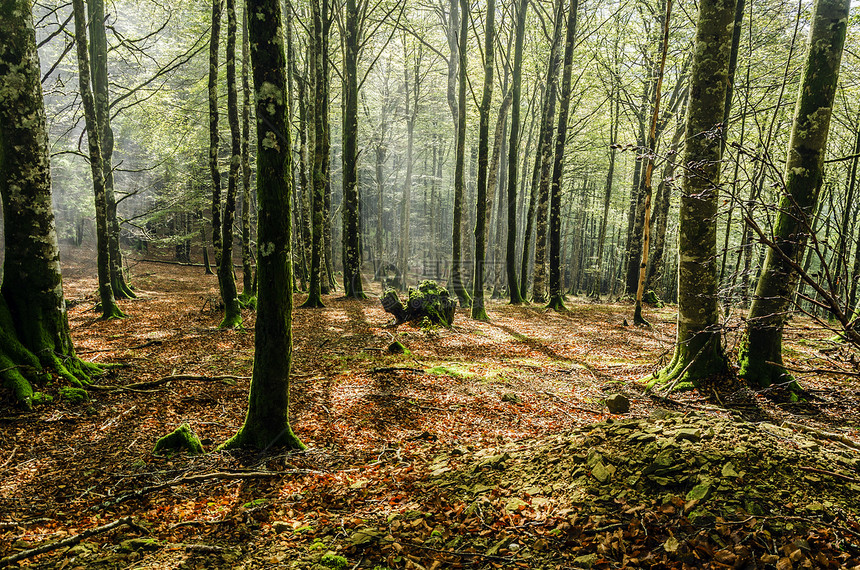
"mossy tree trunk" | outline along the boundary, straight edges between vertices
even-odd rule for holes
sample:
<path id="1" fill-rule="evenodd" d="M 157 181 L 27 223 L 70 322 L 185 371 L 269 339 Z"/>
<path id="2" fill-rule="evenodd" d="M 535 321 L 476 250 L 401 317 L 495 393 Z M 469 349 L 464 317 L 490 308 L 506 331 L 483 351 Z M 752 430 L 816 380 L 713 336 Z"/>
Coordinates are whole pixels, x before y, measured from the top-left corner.
<path id="1" fill-rule="evenodd" d="M 345 296 L 362 299 L 367 297 L 363 291 L 361 271 L 360 224 L 360 203 L 358 179 L 358 151 L 357 147 L 358 129 L 358 62 L 361 25 L 357 0 L 345 0 L 346 7 L 343 44 L 344 49 L 342 117 L 343 139 L 342 161 L 343 169 L 342 246 L 343 275 Z M 407 91 L 406 98 L 408 103 L 409 95 Z"/>
<path id="2" fill-rule="evenodd" d="M 476 200 L 475 249 L 475 266 L 472 296 L 471 317 L 478 320 L 489 321 L 484 302 L 484 275 L 486 252 L 488 205 L 489 132 L 489 116 L 493 90 L 495 17 L 495 0 L 487 0 L 485 23 L 484 68 L 484 80 L 482 100 L 479 109 L 479 138 Z"/>
<path id="3" fill-rule="evenodd" d="M 817 202 L 823 174 L 823 165 L 833 104 L 845 38 L 850 0 L 816 0 L 808 42 L 808 51 L 796 106 L 784 177 L 785 186 L 772 241 L 779 252 L 769 248 L 756 290 L 739 351 L 740 375 L 751 383 L 764 387 L 791 379 L 782 362 L 782 332 L 799 276 L 788 260 L 799 263 L 803 256 Z"/>
<path id="4" fill-rule="evenodd" d="M 468 44 L 467 37 L 470 6 L 468 0 L 460 0 L 460 18 L 461 24 L 458 47 L 459 61 L 458 110 L 456 137 L 455 162 L 454 195 L 452 233 L 452 265 L 450 281 L 450 287 L 459 300 L 461 306 L 465 307 L 471 305 L 471 298 L 463 282 L 462 263 L 463 248 L 462 239 L 462 227 L 464 216 L 465 172 L 466 116 L 467 50 Z"/>
<path id="5" fill-rule="evenodd" d="M 649 386 L 666 381 L 678 388 L 690 388 L 729 370 L 722 348 L 718 306 L 718 284 L 716 246 L 716 222 L 721 152 L 720 136 L 706 136 L 715 132 L 722 120 L 727 88 L 733 24 L 735 11 L 735 0 L 703 0 L 700 5 L 690 84 L 690 94 L 686 122 L 686 143 L 683 161 L 688 170 L 681 187 L 679 234 L 678 321 L 675 351 L 671 364 L 648 379 Z"/>
<path id="6" fill-rule="evenodd" d="M 105 194 L 109 252 L 110 256 L 110 278 L 114 296 L 118 299 L 127 299 L 137 297 L 126 282 L 122 267 L 122 254 L 119 243 L 120 233 L 115 195 L 112 162 L 114 139 L 110 121 L 110 101 L 108 84 L 107 57 L 108 50 L 106 36 L 104 0 L 88 0 L 89 12 L 90 52 L 96 117 L 99 127 L 105 183 Z"/>
<path id="7" fill-rule="evenodd" d="M 47 370 L 53 370 L 74 384 L 86 382 L 99 368 L 77 360 L 70 336 L 60 270 L 59 250 L 52 207 L 47 128 L 40 81 L 40 70 L 30 0 L 2 0 L 0 4 L 0 196 L 2 200 L 5 253 L 2 287 L 0 291 L 0 380 L 22 406 L 30 408 L 33 391 L 31 381 L 44 378 Z"/>
<path id="8" fill-rule="evenodd" d="M 244 423 L 236 435 L 224 444 L 225 448 L 248 447 L 264 450 L 277 445 L 300 450 L 305 447 L 291 430 L 289 418 L 290 384 L 289 379 L 292 356 L 292 267 L 290 210 L 292 187 L 292 162 L 286 74 L 286 58 L 284 50 L 281 4 L 279 0 L 247 0 L 247 6 L 255 93 L 257 125 L 257 178 L 258 224 L 258 309 L 255 330 L 255 357 L 249 397 L 249 409 Z"/>
<path id="9" fill-rule="evenodd" d="M 209 55 L 208 93 L 209 127 L 210 142 L 209 147 L 209 166 L 212 182 L 211 221 L 212 225 L 212 241 L 216 268 L 220 266 L 222 244 L 221 209 L 221 176 L 218 161 L 218 156 L 220 139 L 219 130 L 218 85 L 219 51 L 222 7 L 222 0 L 212 0 L 211 29 Z"/>
<path id="10" fill-rule="evenodd" d="M 512 93 L 511 130 L 508 150 L 507 211 L 506 270 L 510 302 L 516 305 L 524 303 L 522 292 L 526 285 L 518 280 L 516 268 L 517 218 L 517 200 L 518 166 L 521 129 L 520 109 L 521 105 L 522 71 L 523 47 L 528 4 L 528 0 L 520 0 L 517 6 L 516 21 L 516 30 L 512 78 Z"/>
<path id="11" fill-rule="evenodd" d="M 223 319 L 219 326 L 223 328 L 234 328 L 241 325 L 241 309 L 233 269 L 233 227 L 236 205 L 236 198 L 241 160 L 241 142 L 236 75 L 236 48 L 237 22 L 235 0 L 227 0 L 227 27 L 226 60 L 228 121 L 231 135 L 231 148 L 227 191 L 223 206 L 221 224 L 222 244 L 218 275 L 221 295 L 225 310 Z"/>
<path id="12" fill-rule="evenodd" d="M 241 154 L 243 195 L 242 200 L 242 244 L 243 286 L 242 301 L 247 304 L 256 294 L 253 281 L 253 254 L 251 244 L 251 213 L 252 209 L 251 194 L 250 133 L 252 91 L 250 84 L 250 50 L 248 33 L 247 8 L 243 12 L 242 57 L 242 88 L 243 94 Z"/>
<path id="13" fill-rule="evenodd" d="M 558 69 L 561 63 L 560 47 L 561 39 L 561 32 L 564 28 L 563 0 L 557 0 L 553 40 L 547 74 L 538 151 L 536 156 L 534 181 L 538 183 L 535 222 L 534 280 L 532 286 L 532 302 L 541 303 L 546 302 L 547 220 L 549 205 L 553 150 L 553 126 L 558 87 Z"/>
<path id="14" fill-rule="evenodd" d="M 566 32 L 562 78 L 562 85 L 551 187 L 550 220 L 550 278 L 548 307 L 557 311 L 564 309 L 564 294 L 561 267 L 561 204 L 562 192 L 561 188 L 565 149 L 567 141 L 568 120 L 571 98 L 572 69 L 578 10 L 578 0 L 570 0 Z"/>
<path id="15" fill-rule="evenodd" d="M 310 190 L 310 202 L 312 214 L 311 257 L 308 297 L 302 307 L 311 308 L 322 308 L 322 260 L 324 253 L 324 205 L 326 186 L 324 163 L 328 157 L 324 147 L 325 132 L 325 124 L 323 116 L 327 108 L 325 101 L 327 94 L 327 78 L 324 73 L 323 61 L 326 57 L 324 35 L 325 36 L 328 1 L 311 2 L 313 24 L 310 53 L 311 57 L 311 74 L 313 86 L 312 108 L 313 134 L 309 147 L 312 151 Z"/>
<path id="16" fill-rule="evenodd" d="M 87 34 L 86 29 L 87 25 L 86 10 L 83 0 L 74 0 L 73 4 L 75 27 L 75 39 L 77 50 L 80 93 L 84 111 L 90 163 L 93 182 L 96 220 L 97 248 L 97 267 L 102 318 L 107 319 L 125 317 L 116 303 L 111 282 L 111 269 L 104 166 L 101 147 L 99 122 L 97 118 L 94 98 L 92 93 Z"/>

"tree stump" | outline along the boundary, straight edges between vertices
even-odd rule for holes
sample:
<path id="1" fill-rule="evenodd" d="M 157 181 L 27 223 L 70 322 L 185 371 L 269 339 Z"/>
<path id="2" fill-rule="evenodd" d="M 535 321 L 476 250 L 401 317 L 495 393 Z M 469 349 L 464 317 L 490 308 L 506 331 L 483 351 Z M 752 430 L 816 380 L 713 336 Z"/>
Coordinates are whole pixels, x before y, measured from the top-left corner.
<path id="1" fill-rule="evenodd" d="M 394 289 L 387 289 L 380 300 L 384 310 L 394 316 L 398 325 L 406 322 L 426 318 L 433 324 L 451 328 L 456 308 L 456 300 L 451 298 L 449 292 L 434 281 L 425 280 L 418 287 L 409 289 L 407 300 L 405 304 Z"/>

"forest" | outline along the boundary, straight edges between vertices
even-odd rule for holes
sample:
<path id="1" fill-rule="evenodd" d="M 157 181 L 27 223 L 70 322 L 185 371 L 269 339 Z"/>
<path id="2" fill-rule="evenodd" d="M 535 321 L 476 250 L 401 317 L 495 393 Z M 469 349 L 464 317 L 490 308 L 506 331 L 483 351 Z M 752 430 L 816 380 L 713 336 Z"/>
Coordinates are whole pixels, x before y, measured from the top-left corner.
<path id="1" fill-rule="evenodd" d="M 845 0 L 273 0 L 0 0 L 0 568 L 283 568 L 316 570 L 486 568 L 860 568 L 860 282 L 860 12 Z"/>

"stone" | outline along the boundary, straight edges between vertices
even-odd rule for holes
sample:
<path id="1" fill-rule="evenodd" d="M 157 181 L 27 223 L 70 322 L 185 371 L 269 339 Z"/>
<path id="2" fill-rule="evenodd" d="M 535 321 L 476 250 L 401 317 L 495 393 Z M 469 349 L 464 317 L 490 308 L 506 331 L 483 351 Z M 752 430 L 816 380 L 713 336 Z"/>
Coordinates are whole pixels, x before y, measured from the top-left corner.
<path id="1" fill-rule="evenodd" d="M 605 401 L 606 405 L 610 413 L 615 414 L 624 414 L 629 412 L 630 408 L 630 402 L 628 398 L 621 394 L 610 394 Z"/>
<path id="2" fill-rule="evenodd" d="M 513 393 L 506 393 L 502 395 L 501 400 L 505 402 L 516 404 L 521 403 L 521 399 L 517 394 Z"/>
<path id="3" fill-rule="evenodd" d="M 611 474 L 607 467 L 601 462 L 597 462 L 592 469 L 592 475 L 602 484 L 606 483 L 609 479 Z"/>
<path id="4" fill-rule="evenodd" d="M 598 558 L 597 554 L 591 553 L 593 554 L 589 554 L 576 557 L 573 561 L 573 565 L 584 568 L 591 568 L 596 562 Z"/>
<path id="5" fill-rule="evenodd" d="M 735 478 L 740 477 L 740 474 L 736 471 L 734 466 L 732 462 L 726 462 L 723 466 L 721 471 L 722 477 L 730 477 Z"/>
<path id="6" fill-rule="evenodd" d="M 675 439 L 679 441 L 685 441 L 698 442 L 701 438 L 701 431 L 696 428 L 680 428 L 675 434 Z"/>
<path id="7" fill-rule="evenodd" d="M 516 497 L 512 497 L 506 502 L 505 507 L 506 512 L 516 512 L 525 507 L 528 506 L 528 503 Z"/>
<path id="8" fill-rule="evenodd" d="M 687 493 L 686 498 L 688 501 L 695 500 L 699 501 L 708 499 L 712 493 L 713 489 L 712 485 L 709 483 L 704 483 L 695 486 Z"/>
<path id="9" fill-rule="evenodd" d="M 279 534 L 290 531 L 292 529 L 292 525 L 285 521 L 276 521 L 272 523 L 272 528 L 275 532 Z"/>
<path id="10" fill-rule="evenodd" d="M 363 528 L 355 531 L 350 537 L 350 542 L 355 546 L 361 546 L 366 545 L 378 539 L 384 535 L 381 532 L 372 528 Z"/>

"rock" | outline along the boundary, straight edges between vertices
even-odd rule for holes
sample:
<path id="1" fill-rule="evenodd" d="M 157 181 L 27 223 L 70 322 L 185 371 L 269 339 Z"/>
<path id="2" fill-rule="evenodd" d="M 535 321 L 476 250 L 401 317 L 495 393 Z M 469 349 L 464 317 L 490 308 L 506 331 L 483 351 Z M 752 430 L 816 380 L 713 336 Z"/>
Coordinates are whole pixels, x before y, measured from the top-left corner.
<path id="1" fill-rule="evenodd" d="M 516 512 L 525 507 L 528 506 L 528 503 L 516 497 L 512 497 L 506 502 L 505 507 L 506 512 Z"/>
<path id="2" fill-rule="evenodd" d="M 597 554 L 591 553 L 593 554 L 589 554 L 576 557 L 573 561 L 573 566 L 578 566 L 584 568 L 591 568 L 596 562 L 598 558 Z"/>
<path id="3" fill-rule="evenodd" d="M 597 462 L 592 469 L 592 475 L 602 484 L 606 483 L 609 479 L 611 474 L 610 472 L 602 462 Z"/>
<path id="4" fill-rule="evenodd" d="M 292 530 L 292 525 L 285 521 L 276 521 L 272 523 L 272 529 L 278 534 Z"/>
<path id="5" fill-rule="evenodd" d="M 701 438 L 701 431 L 697 428 L 680 428 L 675 434 L 675 439 L 679 441 L 685 441 L 698 442 Z"/>
<path id="6" fill-rule="evenodd" d="M 349 539 L 353 546 L 363 546 L 369 544 L 383 536 L 383 533 L 373 528 L 362 528 L 355 531 Z"/>
<path id="7" fill-rule="evenodd" d="M 503 402 L 507 402 L 517 404 L 521 403 L 521 399 L 517 394 L 513 393 L 506 393 L 502 395 L 501 399 Z"/>
<path id="8" fill-rule="evenodd" d="M 732 462 L 728 462 L 723 465 L 721 472 L 722 477 L 728 477 L 735 478 L 740 477 L 740 474 L 736 471 L 734 466 Z"/>
<path id="9" fill-rule="evenodd" d="M 624 414 L 630 411 L 630 402 L 628 398 L 621 394 L 612 394 L 606 398 L 605 402 L 610 413 L 615 414 Z"/>
<path id="10" fill-rule="evenodd" d="M 704 483 L 695 486 L 687 493 L 686 498 L 688 501 L 695 500 L 699 501 L 706 500 L 710 497 L 713 489 L 712 485 L 709 483 Z"/>

